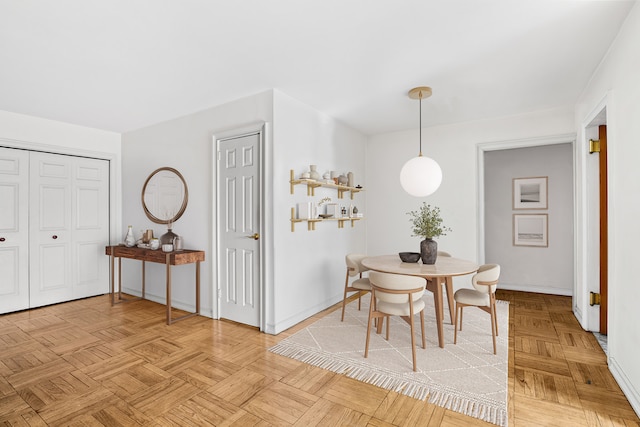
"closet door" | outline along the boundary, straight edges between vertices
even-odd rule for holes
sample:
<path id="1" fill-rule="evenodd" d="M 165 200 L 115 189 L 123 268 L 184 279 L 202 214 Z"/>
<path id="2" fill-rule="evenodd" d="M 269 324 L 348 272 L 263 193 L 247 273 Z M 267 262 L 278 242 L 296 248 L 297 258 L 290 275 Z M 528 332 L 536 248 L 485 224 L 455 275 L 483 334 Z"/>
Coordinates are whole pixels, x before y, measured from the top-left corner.
<path id="1" fill-rule="evenodd" d="M 104 255 L 104 247 L 108 241 L 108 162 L 100 160 L 33 152 L 30 161 L 30 183 L 31 187 L 30 204 L 30 308 L 108 292 L 108 280 L 107 259 Z"/>
<path id="2" fill-rule="evenodd" d="M 29 178 L 29 151 L 4 148 L 0 148 L 0 313 L 21 310 L 29 307 L 29 236 L 28 213 Z"/>

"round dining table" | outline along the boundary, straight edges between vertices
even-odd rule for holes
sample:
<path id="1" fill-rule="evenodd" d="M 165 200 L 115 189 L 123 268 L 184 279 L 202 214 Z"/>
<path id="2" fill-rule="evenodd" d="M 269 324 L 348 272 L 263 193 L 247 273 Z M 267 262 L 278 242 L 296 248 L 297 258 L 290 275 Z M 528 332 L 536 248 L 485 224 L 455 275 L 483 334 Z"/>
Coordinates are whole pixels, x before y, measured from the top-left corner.
<path id="1" fill-rule="evenodd" d="M 444 349 L 443 312 L 443 300 L 442 285 L 446 286 L 451 321 L 453 322 L 453 289 L 452 280 L 453 276 L 459 276 L 474 273 L 478 270 L 479 265 L 473 262 L 453 257 L 439 256 L 434 264 L 424 264 L 420 261 L 413 263 L 404 262 L 396 255 L 373 256 L 362 259 L 362 264 L 368 269 L 381 272 L 422 277 L 427 280 L 426 289 L 433 293 L 438 335 L 439 346 Z"/>

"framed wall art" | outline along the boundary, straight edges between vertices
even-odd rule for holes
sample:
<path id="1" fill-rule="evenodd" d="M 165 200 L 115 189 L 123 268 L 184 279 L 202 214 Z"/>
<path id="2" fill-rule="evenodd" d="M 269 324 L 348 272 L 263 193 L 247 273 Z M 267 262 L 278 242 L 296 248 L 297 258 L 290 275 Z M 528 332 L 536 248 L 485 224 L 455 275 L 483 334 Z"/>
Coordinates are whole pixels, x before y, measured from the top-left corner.
<path id="1" fill-rule="evenodd" d="M 548 214 L 513 214 L 513 246 L 525 246 L 548 247 Z"/>
<path id="2" fill-rule="evenodd" d="M 547 191 L 548 187 L 548 177 L 530 177 L 526 178 L 513 178 L 513 210 L 524 209 L 548 209 L 548 203 Z"/>

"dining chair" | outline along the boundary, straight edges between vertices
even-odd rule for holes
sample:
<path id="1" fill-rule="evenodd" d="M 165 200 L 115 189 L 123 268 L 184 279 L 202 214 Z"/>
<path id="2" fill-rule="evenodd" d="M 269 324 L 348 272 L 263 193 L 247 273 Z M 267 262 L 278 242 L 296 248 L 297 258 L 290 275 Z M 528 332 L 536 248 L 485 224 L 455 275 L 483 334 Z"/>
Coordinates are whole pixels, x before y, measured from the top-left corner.
<path id="1" fill-rule="evenodd" d="M 418 277 L 372 271 L 369 276 L 371 285 L 371 303 L 369 309 L 366 343 L 364 357 L 368 357 L 371 323 L 377 320 L 377 332 L 381 332 L 382 324 L 386 317 L 386 340 L 389 340 L 390 316 L 399 316 L 409 323 L 410 327 L 413 363 L 413 371 L 417 371 L 415 338 L 413 318 L 415 313 L 420 313 L 422 347 L 426 348 L 424 324 L 424 313 L 425 303 L 422 297 L 425 291 L 426 279 Z"/>
<path id="2" fill-rule="evenodd" d="M 369 292 L 371 288 L 370 282 L 368 277 L 363 277 L 362 273 L 368 271 L 368 269 L 362 265 L 362 260 L 367 256 L 363 254 L 347 254 L 345 258 L 347 268 L 346 273 L 344 293 L 342 305 L 342 314 L 341 321 L 344 321 L 345 306 L 349 291 L 350 292 L 358 292 L 358 310 L 361 310 L 361 297 L 363 292 Z M 356 277 L 358 278 L 349 284 L 350 277 Z"/>
<path id="3" fill-rule="evenodd" d="M 443 283 L 445 292 L 446 293 L 449 310 L 450 316 L 450 320 L 451 324 L 454 324 L 454 309 L 453 286 L 453 277 L 449 276 L 445 278 Z M 438 257 L 453 257 L 449 252 L 442 251 L 438 251 L 437 254 Z M 442 318 L 444 321 L 444 310 L 442 310 Z"/>
<path id="4" fill-rule="evenodd" d="M 456 291 L 454 297 L 456 304 L 456 309 L 454 325 L 454 344 L 457 344 L 457 336 L 458 326 L 462 331 L 462 324 L 463 308 L 467 306 L 475 306 L 489 313 L 491 317 L 491 322 L 493 345 L 493 351 L 496 355 L 496 336 L 498 336 L 498 326 L 497 321 L 495 293 L 500 273 L 500 265 L 496 264 L 486 264 L 479 267 L 478 271 L 472 278 L 472 284 L 475 289 L 460 289 Z"/>

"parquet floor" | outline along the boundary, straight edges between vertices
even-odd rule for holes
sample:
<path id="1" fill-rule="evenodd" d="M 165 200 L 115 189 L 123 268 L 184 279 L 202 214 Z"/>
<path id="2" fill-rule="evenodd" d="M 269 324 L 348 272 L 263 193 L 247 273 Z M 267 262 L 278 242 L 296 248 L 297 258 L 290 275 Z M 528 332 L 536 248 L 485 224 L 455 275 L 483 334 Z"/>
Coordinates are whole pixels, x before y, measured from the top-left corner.
<path id="1" fill-rule="evenodd" d="M 164 306 L 147 301 L 134 302 L 111 307 L 106 296 L 93 298 L 0 316 L 0 425 L 33 426 L 75 426 L 80 425 L 141 426 L 335 426 L 468 426 L 489 424 L 283 357 L 268 353 L 267 348 L 322 316 L 324 312 L 277 336 L 266 335 L 242 325 L 197 316 L 166 327 L 164 320 Z M 527 293 L 499 291 L 499 298 L 510 300 L 509 426 L 639 426 L 640 422 L 607 369 L 605 356 L 592 334 L 582 331 L 572 314 L 570 298 Z"/>

